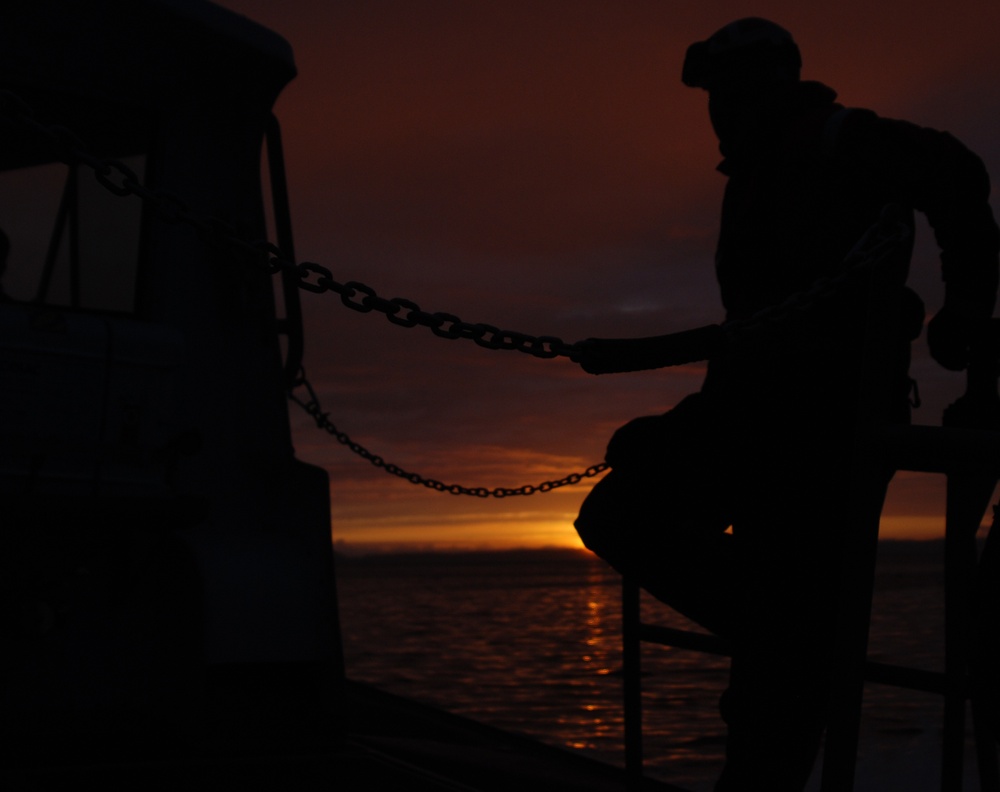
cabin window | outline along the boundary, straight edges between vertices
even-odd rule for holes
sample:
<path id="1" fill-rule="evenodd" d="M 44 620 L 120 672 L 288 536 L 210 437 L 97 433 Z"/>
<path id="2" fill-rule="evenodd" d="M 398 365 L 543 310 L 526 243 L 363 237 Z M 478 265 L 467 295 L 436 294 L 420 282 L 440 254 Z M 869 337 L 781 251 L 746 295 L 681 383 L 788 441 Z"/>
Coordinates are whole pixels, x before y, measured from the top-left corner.
<path id="1" fill-rule="evenodd" d="M 140 200 L 133 196 L 120 197 L 107 190 L 95 178 L 91 168 L 52 163 L 0 172 L 0 227 L 10 244 L 0 281 L 4 299 L 16 302 L 102 312 L 133 313 L 135 308 L 136 272 L 138 263 L 142 209 Z M 146 159 L 141 155 L 121 160 L 142 179 Z"/>

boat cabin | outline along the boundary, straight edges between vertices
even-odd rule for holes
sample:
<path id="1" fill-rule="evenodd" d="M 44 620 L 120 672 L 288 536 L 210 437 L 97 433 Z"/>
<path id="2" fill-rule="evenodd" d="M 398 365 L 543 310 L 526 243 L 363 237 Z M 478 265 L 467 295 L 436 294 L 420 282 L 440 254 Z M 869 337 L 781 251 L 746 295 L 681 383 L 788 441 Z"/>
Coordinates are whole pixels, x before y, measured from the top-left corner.
<path id="1" fill-rule="evenodd" d="M 269 272 L 256 240 L 278 240 L 291 255 L 280 141 L 271 106 L 296 71 L 290 47 L 280 36 L 233 12 L 196 0 L 17 1 L 0 8 L 0 473 L 0 493 L 7 508 L 1 536 L 5 660 L 3 721 L 6 736 L 36 744 L 50 734 L 70 734 L 81 752 L 107 740 L 175 743 L 215 718 L 254 728 L 284 711 L 303 723 L 326 708 L 341 673 L 326 472 L 295 459 L 285 393 L 302 354 L 298 293 Z"/>

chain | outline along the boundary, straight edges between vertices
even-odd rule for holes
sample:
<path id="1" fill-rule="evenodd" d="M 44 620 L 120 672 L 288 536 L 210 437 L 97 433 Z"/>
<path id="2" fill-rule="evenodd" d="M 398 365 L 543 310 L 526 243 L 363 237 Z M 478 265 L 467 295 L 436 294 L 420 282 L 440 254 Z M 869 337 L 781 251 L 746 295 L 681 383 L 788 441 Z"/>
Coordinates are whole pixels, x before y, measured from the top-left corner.
<path id="1" fill-rule="evenodd" d="M 339 430 L 329 417 L 328 413 L 323 412 L 315 392 L 302 369 L 297 381 L 289 393 L 289 398 L 303 409 L 314 421 L 318 427 L 331 435 L 340 443 L 375 466 L 391 474 L 407 480 L 411 483 L 453 495 L 466 495 L 484 498 L 491 497 L 500 498 L 548 492 L 561 487 L 579 483 L 585 479 L 599 475 L 610 467 L 606 463 L 595 464 L 582 473 L 572 473 L 560 479 L 545 481 L 537 485 L 526 485 L 515 488 L 471 488 L 456 484 L 448 484 L 410 472 L 385 460 L 351 439 L 349 435 Z M 309 395 L 307 399 L 300 399 L 293 391 L 301 385 Z"/>
<path id="2" fill-rule="evenodd" d="M 59 159 L 67 163 L 80 162 L 91 167 L 99 184 L 120 197 L 134 195 L 153 207 L 166 222 L 187 224 L 203 234 L 264 259 L 271 274 L 291 273 L 300 289 L 313 293 L 334 292 L 344 306 L 359 312 L 380 312 L 390 323 L 403 327 L 423 326 L 430 329 L 435 336 L 451 340 L 463 338 L 487 349 L 520 351 L 540 358 L 567 357 L 575 360 L 584 342 L 569 344 L 554 336 L 536 336 L 500 329 L 490 324 L 465 322 L 451 313 L 423 311 L 415 302 L 401 298 L 387 299 L 379 296 L 373 288 L 357 281 L 341 283 L 334 279 L 330 269 L 314 262 L 294 262 L 285 257 L 279 247 L 264 240 L 248 241 L 227 222 L 192 211 L 183 200 L 170 192 L 145 188 L 134 172 L 122 161 L 93 156 L 79 137 L 64 127 L 42 123 L 35 119 L 33 111 L 18 95 L 6 90 L 0 90 L 0 112 L 13 117 L 52 143 Z M 816 303 L 836 293 L 862 270 L 881 261 L 908 230 L 900 224 L 885 223 L 870 230 L 845 259 L 844 266 L 837 275 L 817 279 L 809 289 L 796 293 L 783 302 L 765 309 L 745 320 L 725 323 L 722 327 L 728 342 L 735 342 L 811 309 Z"/>
<path id="3" fill-rule="evenodd" d="M 449 339 L 466 338 L 485 348 L 521 351 L 542 358 L 571 355 L 573 347 L 553 336 L 532 336 L 480 323 L 469 323 L 450 313 L 424 311 L 414 302 L 399 298 L 389 300 L 379 297 L 372 288 L 356 281 L 340 284 L 329 269 L 313 262 L 296 263 L 285 258 L 278 247 L 265 241 L 246 241 L 229 223 L 191 211 L 185 202 L 173 194 L 144 187 L 135 172 L 122 161 L 93 156 L 80 138 L 67 128 L 43 123 L 36 120 L 30 107 L 11 91 L 0 91 L 0 111 L 14 116 L 41 137 L 50 141 L 59 160 L 68 164 L 83 163 L 92 169 L 98 182 L 118 197 L 136 196 L 156 210 L 164 221 L 185 224 L 228 245 L 265 258 L 270 273 L 288 272 L 295 276 L 299 288 L 314 293 L 335 292 L 344 306 L 360 312 L 381 311 L 391 323 L 404 327 L 425 326 L 439 337 Z M 546 492 L 596 476 L 608 469 L 607 463 L 595 464 L 582 473 L 572 473 L 562 478 L 516 488 L 472 488 L 427 478 L 387 462 L 339 430 L 322 409 L 303 369 L 288 391 L 289 399 L 303 408 L 316 424 L 353 452 L 385 471 L 419 485 L 450 494 L 500 498 Z M 300 399 L 294 391 L 303 386 L 309 395 L 307 400 Z"/>
<path id="4" fill-rule="evenodd" d="M 468 339 L 487 349 L 520 351 L 541 358 L 567 357 L 575 361 L 584 342 L 569 345 L 556 336 L 537 336 L 502 330 L 490 324 L 465 322 L 451 313 L 425 311 L 409 299 L 380 297 L 371 287 L 357 281 L 337 282 L 328 268 L 314 262 L 294 262 L 285 257 L 278 247 L 265 241 L 247 241 L 230 223 L 194 212 L 177 195 L 143 186 L 134 171 L 119 160 L 94 157 L 80 138 L 67 128 L 37 121 L 31 108 L 14 93 L 0 89 L 0 112 L 14 117 L 43 138 L 50 140 L 59 159 L 69 164 L 82 163 L 90 167 L 99 183 L 118 197 L 136 196 L 155 209 L 166 222 L 187 224 L 203 234 L 266 261 L 269 273 L 291 273 L 300 289 L 314 293 L 334 292 L 344 306 L 362 313 L 380 312 L 394 325 L 411 328 L 419 325 L 430 329 L 437 338 Z M 884 258 L 902 234 L 898 224 L 896 229 L 881 228 L 870 230 L 846 259 L 844 269 L 836 276 L 821 279 L 808 289 L 743 321 L 722 325 L 727 343 L 734 343 L 807 310 L 840 289 L 859 272 Z M 392 474 L 437 491 L 479 497 L 505 497 L 546 492 L 593 477 L 608 469 L 606 462 L 591 466 L 584 473 L 573 473 L 561 479 L 515 488 L 471 488 L 426 478 L 386 462 L 339 430 L 323 410 L 303 371 L 289 389 L 288 396 L 311 416 L 317 425 L 364 459 Z M 309 399 L 301 400 L 294 390 L 304 386 Z"/>
<path id="5" fill-rule="evenodd" d="M 414 302 L 401 298 L 388 299 L 378 296 L 373 288 L 357 281 L 338 283 L 328 268 L 312 262 L 295 264 L 273 255 L 269 260 L 271 272 L 290 271 L 297 279 L 300 288 L 313 293 L 333 292 L 339 295 L 342 305 L 359 312 L 381 312 L 391 324 L 408 328 L 419 326 L 427 327 L 438 337 L 448 339 L 468 339 L 485 348 L 496 350 L 514 350 L 542 358 L 551 358 L 559 356 L 571 357 L 575 347 L 554 336 L 533 336 L 523 333 L 504 330 L 485 323 L 469 323 L 450 313 L 424 311 Z"/>
<path id="6" fill-rule="evenodd" d="M 501 329 L 490 324 L 466 322 L 451 313 L 423 311 L 415 302 L 400 298 L 386 299 L 377 295 L 374 289 L 357 281 L 341 283 L 334 279 L 331 270 L 314 262 L 295 262 L 286 258 L 278 247 L 265 241 L 247 241 L 227 222 L 192 211 L 185 202 L 172 193 L 144 187 L 134 171 L 121 161 L 94 156 L 80 138 L 67 128 L 37 121 L 30 107 L 14 93 L 0 90 L 0 111 L 15 117 L 41 137 L 50 141 L 58 158 L 65 163 L 82 163 L 91 168 L 100 184 L 119 197 L 135 195 L 157 210 L 163 220 L 173 223 L 183 223 L 194 228 L 202 234 L 254 255 L 265 258 L 271 275 L 284 272 L 294 275 L 299 289 L 318 294 L 332 292 L 338 295 L 343 306 L 359 312 L 380 312 L 393 324 L 403 327 L 423 326 L 430 329 L 436 337 L 448 339 L 468 339 L 485 348 L 496 350 L 514 350 L 542 358 L 571 357 L 574 346 L 555 336 L 537 336 Z"/>
<path id="7" fill-rule="evenodd" d="M 155 209 L 166 222 L 187 224 L 207 236 L 212 236 L 233 246 L 258 255 L 272 249 L 267 243 L 249 242 L 238 234 L 233 226 L 216 218 L 210 218 L 191 210 L 183 200 L 168 191 L 150 189 L 142 185 L 136 173 L 121 160 L 96 157 L 78 136 L 66 127 L 44 123 L 36 119 L 32 110 L 16 93 L 0 89 L 0 112 L 17 120 L 40 137 L 49 141 L 58 160 L 68 164 L 85 164 L 92 170 L 97 181 L 110 192 L 119 197 L 136 196 Z"/>

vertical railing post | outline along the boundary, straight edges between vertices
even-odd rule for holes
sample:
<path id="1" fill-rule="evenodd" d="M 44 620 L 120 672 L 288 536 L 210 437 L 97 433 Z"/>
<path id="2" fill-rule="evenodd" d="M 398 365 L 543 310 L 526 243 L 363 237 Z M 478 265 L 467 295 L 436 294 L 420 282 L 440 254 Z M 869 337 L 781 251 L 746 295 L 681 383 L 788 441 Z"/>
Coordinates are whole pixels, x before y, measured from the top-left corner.
<path id="1" fill-rule="evenodd" d="M 995 677 L 988 681 L 977 678 L 981 674 L 995 675 L 1000 672 L 995 666 L 995 662 L 977 656 L 971 707 L 975 738 L 981 792 L 1000 792 L 1000 761 L 996 736 L 998 714 L 995 708 L 995 699 L 982 689 L 984 685 L 995 688 L 996 682 Z M 987 620 L 991 624 L 995 624 L 996 616 L 995 608 L 1000 604 L 997 594 L 1000 589 L 1000 510 L 1000 506 L 994 506 L 992 523 L 983 548 L 977 562 L 977 584 L 974 596 L 978 599 L 976 621 Z M 987 651 L 986 640 L 980 633 L 977 642 L 976 652 L 985 653 L 988 658 L 995 658 L 998 649 L 996 636 L 992 638 L 991 650 Z M 983 625 L 978 623 L 975 628 L 980 631 Z"/>
<path id="2" fill-rule="evenodd" d="M 965 702 L 968 692 L 969 648 L 971 624 L 972 587 L 977 561 L 975 538 L 980 522 L 996 483 L 995 477 L 957 474 L 949 474 L 947 483 L 946 526 L 944 563 L 945 569 L 945 689 L 941 789 L 945 792 L 961 788 L 963 774 L 966 716 Z"/>
<path id="3" fill-rule="evenodd" d="M 622 636 L 624 705 L 623 709 L 626 775 L 628 792 L 636 792 L 641 788 L 643 776 L 641 677 L 641 652 L 639 634 L 640 608 L 640 591 L 638 585 L 626 575 L 622 580 Z"/>
<path id="4" fill-rule="evenodd" d="M 941 787 L 943 791 L 961 787 L 963 773 L 966 718 L 965 700 L 969 696 L 973 637 L 974 582 L 979 564 L 976 537 L 997 483 L 995 471 L 978 471 L 974 465 L 947 473 L 945 556 L 945 674 L 946 682 Z M 1000 393 L 997 388 L 1000 377 L 1000 320 L 992 319 L 983 329 L 981 335 L 971 347 L 965 394 L 945 410 L 942 423 L 946 427 L 991 430 L 1000 430 Z M 972 712 L 979 765 L 981 790 L 996 790 L 1000 785 L 994 742 L 979 711 L 980 702 L 973 701 Z"/>

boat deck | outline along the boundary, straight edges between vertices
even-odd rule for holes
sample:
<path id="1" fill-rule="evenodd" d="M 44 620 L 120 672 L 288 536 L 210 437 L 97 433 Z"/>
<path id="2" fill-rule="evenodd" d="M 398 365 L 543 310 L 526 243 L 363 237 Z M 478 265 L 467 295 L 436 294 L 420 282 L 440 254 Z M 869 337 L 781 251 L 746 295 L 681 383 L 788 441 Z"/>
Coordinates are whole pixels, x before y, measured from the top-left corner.
<path id="1" fill-rule="evenodd" d="M 624 770 L 570 751 L 542 744 L 531 738 L 517 735 L 388 695 L 370 688 L 354 687 L 351 693 L 359 707 L 354 733 L 347 739 L 375 762 L 384 762 L 396 768 L 406 768 L 431 784 L 427 789 L 452 789 L 496 792 L 539 787 L 553 792 L 575 790 L 582 792 L 621 792 L 626 788 Z M 682 792 L 679 787 L 648 779 L 643 788 L 653 792 Z"/>
<path id="2" fill-rule="evenodd" d="M 290 727 L 287 738 L 243 736 L 210 750 L 137 759 L 131 755 L 90 760 L 46 761 L 43 756 L 17 764 L 5 789 L 80 788 L 81 784 L 99 784 L 102 790 L 214 790 L 219 789 L 369 792 L 372 788 L 413 792 L 505 792 L 538 788 L 553 792 L 624 792 L 627 784 L 624 770 L 570 751 L 546 745 L 525 736 L 513 734 L 350 681 L 345 685 L 336 723 L 326 734 L 317 731 L 304 738 L 300 730 Z M 643 789 L 649 792 L 683 792 L 681 788 L 646 778 Z"/>

